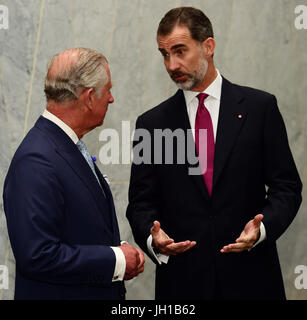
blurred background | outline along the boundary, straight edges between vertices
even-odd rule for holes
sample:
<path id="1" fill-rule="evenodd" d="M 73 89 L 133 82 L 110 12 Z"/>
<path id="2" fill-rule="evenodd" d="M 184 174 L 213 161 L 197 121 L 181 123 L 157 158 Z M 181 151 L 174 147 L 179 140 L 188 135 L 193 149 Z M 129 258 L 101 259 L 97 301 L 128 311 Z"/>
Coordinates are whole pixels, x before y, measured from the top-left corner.
<path id="1" fill-rule="evenodd" d="M 223 76 L 233 82 L 267 91 L 276 95 L 287 129 L 290 144 L 303 184 L 307 183 L 307 118 L 306 114 L 307 88 L 307 30 L 299 26 L 307 26 L 307 6 L 304 20 L 303 11 L 295 11 L 305 1 L 287 0 L 195 0 L 187 1 L 161 0 L 0 0 L 0 4 L 8 8 L 8 26 L 0 28 L 0 240 L 0 265 L 7 266 L 9 273 L 9 287 L 0 289 L 0 299 L 12 300 L 14 293 L 15 264 L 8 237 L 2 198 L 3 184 L 12 156 L 25 135 L 46 107 L 43 88 L 47 62 L 56 53 L 72 47 L 89 47 L 101 52 L 108 58 L 114 85 L 112 91 L 115 101 L 109 108 L 103 127 L 97 128 L 83 139 L 92 155 L 98 155 L 105 142 L 98 140 L 102 130 L 109 128 L 116 129 L 120 136 L 119 164 L 105 164 L 97 163 L 101 170 L 109 178 L 115 202 L 122 239 L 134 243 L 129 225 L 125 216 L 128 200 L 128 190 L 131 164 L 122 164 L 121 157 L 123 148 L 129 148 L 129 137 L 122 138 L 122 125 L 125 120 L 132 133 L 137 116 L 174 94 L 177 89 L 165 70 L 161 54 L 157 51 L 156 32 L 159 21 L 169 9 L 184 5 L 199 8 L 212 20 L 216 41 L 215 64 Z M 293 223 L 278 241 L 278 248 L 288 299 L 307 299 L 307 275 L 294 273 L 297 266 L 307 266 L 306 246 L 307 242 L 306 190 L 304 188 L 302 206 Z M 155 266 L 148 257 L 145 272 L 135 279 L 126 282 L 127 299 L 144 300 L 154 298 Z M 297 282 L 301 286 L 295 286 L 295 279 L 299 276 Z M 305 284 L 306 289 L 298 289 Z"/>

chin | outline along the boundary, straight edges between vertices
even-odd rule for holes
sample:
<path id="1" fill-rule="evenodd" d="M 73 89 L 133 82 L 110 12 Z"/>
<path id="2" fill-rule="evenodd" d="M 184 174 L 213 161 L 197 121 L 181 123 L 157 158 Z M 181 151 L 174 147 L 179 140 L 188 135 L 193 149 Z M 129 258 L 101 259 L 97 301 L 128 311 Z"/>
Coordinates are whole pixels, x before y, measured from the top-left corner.
<path id="1" fill-rule="evenodd" d="M 90 131 L 91 131 L 98 127 L 102 126 L 103 122 L 103 121 L 93 126 L 92 127 Z"/>
<path id="2" fill-rule="evenodd" d="M 185 82 L 176 82 L 176 84 L 178 87 L 179 88 L 183 90 L 190 90 L 194 87 L 194 83 L 189 82 L 191 81 L 187 81 Z"/>

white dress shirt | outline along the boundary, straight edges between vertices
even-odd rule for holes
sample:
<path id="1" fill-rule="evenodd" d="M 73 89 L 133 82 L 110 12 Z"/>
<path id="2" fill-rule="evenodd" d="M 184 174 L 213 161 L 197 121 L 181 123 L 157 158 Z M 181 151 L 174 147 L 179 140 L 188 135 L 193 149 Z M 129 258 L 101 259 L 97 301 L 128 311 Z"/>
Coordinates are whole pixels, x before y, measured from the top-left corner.
<path id="1" fill-rule="evenodd" d="M 217 76 L 215 80 L 202 92 L 208 95 L 204 102 L 205 106 L 210 114 L 212 122 L 214 134 L 214 139 L 216 142 L 216 137 L 218 121 L 220 107 L 222 84 L 223 79 L 220 73 L 217 69 Z M 199 101 L 197 95 L 201 92 L 197 92 L 185 90 L 183 91 L 187 109 L 187 111 L 194 140 L 195 140 L 195 125 L 196 115 L 198 107 Z M 149 250 L 159 263 L 159 264 L 168 262 L 168 256 L 159 254 L 155 254 L 152 247 L 152 236 L 150 235 L 147 240 L 147 246 Z M 266 239 L 266 234 L 265 227 L 261 221 L 260 230 L 260 236 L 258 240 L 253 247 L 254 247 L 261 242 Z"/>
<path id="2" fill-rule="evenodd" d="M 116 259 L 116 261 L 112 282 L 118 281 L 122 281 L 124 278 L 126 267 L 126 262 L 125 257 L 121 249 L 117 247 L 110 247 L 114 252 Z M 79 139 L 74 130 L 53 114 L 46 110 L 45 110 L 42 115 L 45 118 L 51 121 L 63 130 L 71 139 L 76 145 L 79 140 Z M 122 244 L 125 243 L 123 240 Z"/>

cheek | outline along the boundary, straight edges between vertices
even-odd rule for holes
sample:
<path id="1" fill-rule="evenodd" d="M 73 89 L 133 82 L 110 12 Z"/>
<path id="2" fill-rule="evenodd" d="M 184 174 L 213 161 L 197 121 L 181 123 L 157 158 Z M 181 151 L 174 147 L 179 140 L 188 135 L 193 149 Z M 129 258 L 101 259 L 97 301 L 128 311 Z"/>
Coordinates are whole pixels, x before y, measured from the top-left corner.
<path id="1" fill-rule="evenodd" d="M 107 111 L 108 107 L 108 103 L 107 102 L 103 104 L 102 108 L 102 112 L 104 115 Z"/>
<path id="2" fill-rule="evenodd" d="M 198 63 L 197 64 L 197 59 L 196 59 L 190 58 L 192 59 L 188 59 L 186 65 L 189 69 L 194 71 L 197 67 Z"/>
<path id="3" fill-rule="evenodd" d="M 164 64 L 167 71 L 169 72 L 169 63 L 166 61 L 164 61 Z"/>

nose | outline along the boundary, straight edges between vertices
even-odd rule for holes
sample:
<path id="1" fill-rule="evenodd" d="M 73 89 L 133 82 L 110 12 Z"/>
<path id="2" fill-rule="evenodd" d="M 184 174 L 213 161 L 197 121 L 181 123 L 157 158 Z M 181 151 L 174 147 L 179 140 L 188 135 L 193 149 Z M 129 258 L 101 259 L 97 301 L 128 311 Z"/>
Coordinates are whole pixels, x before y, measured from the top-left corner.
<path id="1" fill-rule="evenodd" d="M 110 92 L 109 104 L 110 102 L 110 104 L 114 102 L 114 98 Z"/>
<path id="2" fill-rule="evenodd" d="M 168 63 L 167 69 L 172 72 L 173 71 L 178 70 L 180 68 L 180 64 L 179 64 L 177 59 L 175 58 L 177 57 L 174 57 L 170 56 Z"/>

